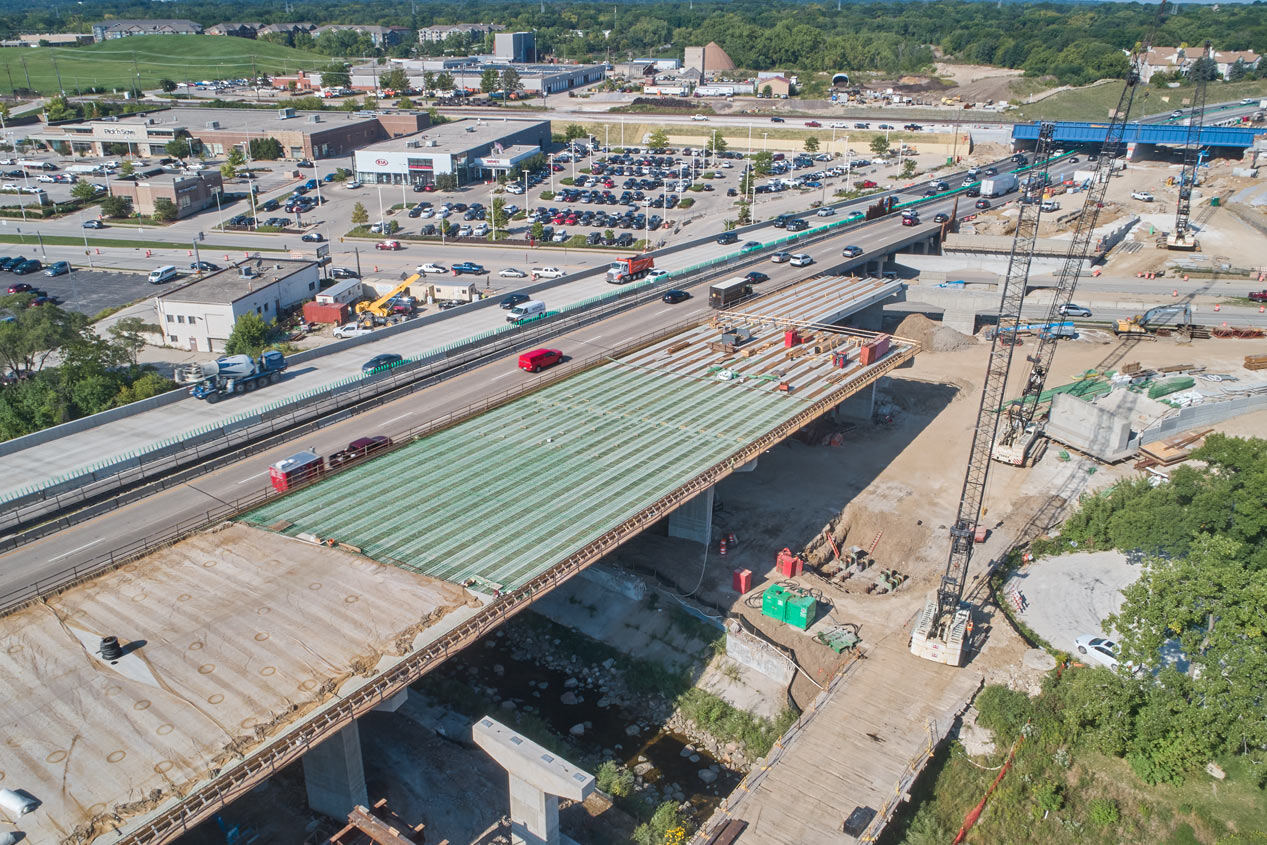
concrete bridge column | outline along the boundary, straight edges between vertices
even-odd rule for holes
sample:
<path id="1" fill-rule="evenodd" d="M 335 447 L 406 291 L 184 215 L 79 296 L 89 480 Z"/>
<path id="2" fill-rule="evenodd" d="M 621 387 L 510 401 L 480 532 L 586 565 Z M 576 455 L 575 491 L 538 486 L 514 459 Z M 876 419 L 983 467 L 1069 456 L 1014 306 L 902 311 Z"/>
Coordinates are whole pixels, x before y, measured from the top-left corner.
<path id="1" fill-rule="evenodd" d="M 356 805 L 369 806 L 363 767 L 358 725 L 355 721 L 341 729 L 339 733 L 307 752 L 302 758 L 305 783 L 310 808 L 335 819 L 345 819 Z"/>
<path id="2" fill-rule="evenodd" d="M 669 536 L 695 541 L 707 545 L 711 540 L 712 521 L 715 487 L 710 487 L 672 512 L 669 517 L 668 530 Z"/>
<path id="3" fill-rule="evenodd" d="M 594 777 L 489 717 L 484 717 L 472 727 L 474 742 L 507 771 L 509 779 L 511 838 L 512 845 L 560 845 L 571 840 L 560 833 L 558 822 L 558 800 L 560 796 L 576 801 L 582 801 L 595 789 Z"/>
<path id="4" fill-rule="evenodd" d="M 849 421 L 869 424 L 872 420 L 874 413 L 876 391 L 878 380 L 868 387 L 842 401 L 833 411 L 834 418 L 839 422 Z"/>
<path id="5" fill-rule="evenodd" d="M 971 335 L 976 333 L 977 312 L 972 309 L 955 310 L 947 308 L 943 313 L 942 320 L 943 324 L 962 333 Z"/>
<path id="6" fill-rule="evenodd" d="M 850 315 L 844 322 L 847 327 L 856 328 L 868 331 L 880 331 L 883 323 L 884 312 L 882 303 L 876 303 Z"/>

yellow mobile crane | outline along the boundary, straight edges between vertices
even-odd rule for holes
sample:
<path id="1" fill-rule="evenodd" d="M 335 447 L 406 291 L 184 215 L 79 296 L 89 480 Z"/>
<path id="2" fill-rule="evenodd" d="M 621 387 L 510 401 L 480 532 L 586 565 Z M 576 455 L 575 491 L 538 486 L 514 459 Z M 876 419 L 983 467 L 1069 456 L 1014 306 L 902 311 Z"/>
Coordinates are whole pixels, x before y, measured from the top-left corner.
<path id="1" fill-rule="evenodd" d="M 385 318 L 389 316 L 389 312 L 385 306 L 394 298 L 400 294 L 411 285 L 422 278 L 422 274 L 413 274 L 401 282 L 386 294 L 371 302 L 358 302 L 355 307 L 356 313 L 361 316 L 367 312 L 375 316 Z"/>

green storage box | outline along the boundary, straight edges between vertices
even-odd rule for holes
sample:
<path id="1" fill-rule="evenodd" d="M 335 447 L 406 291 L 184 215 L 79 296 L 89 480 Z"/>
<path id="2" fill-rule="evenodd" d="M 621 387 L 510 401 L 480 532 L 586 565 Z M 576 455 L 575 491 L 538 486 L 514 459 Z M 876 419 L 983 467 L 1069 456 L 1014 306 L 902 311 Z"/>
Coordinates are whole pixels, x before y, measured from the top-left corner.
<path id="1" fill-rule="evenodd" d="M 764 592 L 762 602 L 762 615 L 784 622 L 789 595 L 787 589 L 779 585 L 773 585 Z"/>
<path id="2" fill-rule="evenodd" d="M 805 630 L 813 623 L 816 613 L 816 600 L 811 596 L 797 596 L 787 599 L 784 619 L 786 623 L 801 630 Z"/>

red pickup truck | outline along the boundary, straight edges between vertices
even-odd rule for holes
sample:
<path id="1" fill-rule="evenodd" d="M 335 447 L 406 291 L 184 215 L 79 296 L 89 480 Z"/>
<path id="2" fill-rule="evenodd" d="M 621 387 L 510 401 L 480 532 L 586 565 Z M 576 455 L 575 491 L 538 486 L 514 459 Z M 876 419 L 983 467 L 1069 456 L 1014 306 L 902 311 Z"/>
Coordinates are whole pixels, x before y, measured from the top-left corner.
<path id="1" fill-rule="evenodd" d="M 1267 302 L 1267 289 L 1250 292 L 1247 297 L 1252 301 L 1263 302 Z"/>

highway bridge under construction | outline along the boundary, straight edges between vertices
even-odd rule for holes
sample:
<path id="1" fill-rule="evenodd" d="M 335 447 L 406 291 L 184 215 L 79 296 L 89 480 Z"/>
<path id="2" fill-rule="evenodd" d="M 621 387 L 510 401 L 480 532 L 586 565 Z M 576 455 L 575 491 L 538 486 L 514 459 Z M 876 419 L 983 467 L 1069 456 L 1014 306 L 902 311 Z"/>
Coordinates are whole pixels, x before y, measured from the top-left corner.
<path id="1" fill-rule="evenodd" d="M 819 277 L 741 305 L 575 372 L 566 371 L 536 391 L 421 437 L 397 437 L 396 449 L 286 495 L 0 619 L 0 669 L 8 680 L 0 696 L 0 717 L 10 738 L 0 786 L 28 793 L 41 804 L 17 825 L 33 842 L 161 842 L 170 840 L 287 764 L 303 756 L 310 801 L 336 804 L 364 791 L 355 718 L 386 707 L 408 684 L 632 537 L 696 499 L 725 477 L 915 356 L 915 342 L 831 325 L 882 303 L 903 287 L 887 280 Z"/>

